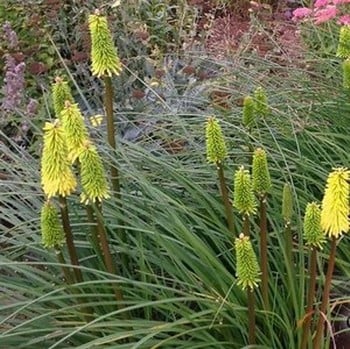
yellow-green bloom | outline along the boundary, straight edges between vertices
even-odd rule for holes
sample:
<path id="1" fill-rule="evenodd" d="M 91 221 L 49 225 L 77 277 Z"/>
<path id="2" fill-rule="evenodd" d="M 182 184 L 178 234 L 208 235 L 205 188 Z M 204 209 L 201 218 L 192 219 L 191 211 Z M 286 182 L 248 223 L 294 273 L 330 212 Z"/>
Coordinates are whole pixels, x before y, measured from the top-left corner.
<path id="1" fill-rule="evenodd" d="M 234 195 L 233 206 L 238 210 L 240 214 L 245 215 L 250 215 L 255 213 L 257 204 L 253 191 L 251 177 L 248 170 L 245 170 L 243 166 L 235 172 L 234 177 Z"/>
<path id="2" fill-rule="evenodd" d="M 255 150 L 253 157 L 252 171 L 253 185 L 254 190 L 258 195 L 262 197 L 266 195 L 269 191 L 271 187 L 271 180 L 269 171 L 268 166 L 266 153 L 263 149 L 259 148 Z"/>
<path id="3" fill-rule="evenodd" d="M 68 159 L 68 149 L 64 132 L 58 120 L 52 123 L 46 122 L 44 128 L 43 147 L 41 163 L 41 181 L 44 192 L 49 198 L 56 195 L 66 196 L 71 194 L 76 189 L 76 180 L 71 169 L 69 160 Z"/>
<path id="4" fill-rule="evenodd" d="M 86 127 L 84 121 L 83 117 L 77 104 L 71 104 L 67 100 L 65 106 L 61 113 L 62 124 L 65 134 L 68 148 L 69 156 L 69 160 L 73 163 L 79 155 L 80 152 L 85 142 L 88 138 L 88 132 Z"/>
<path id="5" fill-rule="evenodd" d="M 240 234 L 239 238 L 235 238 L 236 264 L 236 268 L 237 284 L 242 287 L 243 290 L 247 288 L 253 289 L 258 286 L 258 284 L 260 281 L 260 268 L 257 259 L 256 255 L 253 249 L 252 244 L 248 236 L 244 236 L 244 234 Z"/>
<path id="6" fill-rule="evenodd" d="M 41 223 L 42 243 L 45 248 L 57 248 L 63 245 L 65 241 L 65 238 L 63 230 L 59 220 L 58 213 L 56 207 L 48 200 L 43 206 L 41 212 Z"/>
<path id="7" fill-rule="evenodd" d="M 62 79 L 63 78 L 57 77 L 56 78 L 54 83 L 52 86 L 52 96 L 54 109 L 56 118 L 61 119 L 61 113 L 63 109 L 65 106 L 65 102 L 68 101 L 71 103 L 74 103 L 74 100 L 72 96 L 70 88 L 67 82 Z"/>
<path id="8" fill-rule="evenodd" d="M 350 59 L 346 59 L 342 64 L 343 74 L 343 85 L 344 89 L 350 89 Z"/>
<path id="9" fill-rule="evenodd" d="M 223 134 L 219 123 L 215 117 L 208 117 L 206 124 L 206 139 L 207 157 L 207 161 L 211 163 L 217 164 L 223 162 L 227 154 L 227 150 Z"/>
<path id="10" fill-rule="evenodd" d="M 290 184 L 286 183 L 284 186 L 283 190 L 282 209 L 282 215 L 284 220 L 286 224 L 290 224 L 292 218 L 293 212 L 293 197 L 292 188 Z"/>
<path id="11" fill-rule="evenodd" d="M 329 174 L 322 203 L 321 218 L 321 226 L 326 235 L 336 238 L 349 231 L 350 197 L 350 186 L 349 182 L 350 178 L 350 171 L 346 168 L 336 168 Z"/>
<path id="12" fill-rule="evenodd" d="M 267 97 L 265 89 L 261 87 L 259 87 L 255 90 L 254 94 L 255 106 L 255 111 L 257 115 L 261 117 L 265 117 L 268 115 L 269 111 L 269 109 Z"/>
<path id="13" fill-rule="evenodd" d="M 109 190 L 104 168 L 102 162 L 101 158 L 97 152 L 96 147 L 87 140 L 84 145 L 82 150 L 79 155 L 81 181 L 83 189 L 83 192 L 81 196 L 81 201 L 87 204 L 90 202 L 94 202 L 109 198 Z"/>
<path id="14" fill-rule="evenodd" d="M 308 203 L 306 208 L 303 227 L 304 233 L 304 238 L 308 246 L 322 249 L 322 246 L 325 241 L 325 237 L 324 233 L 321 228 L 321 211 L 320 207 L 317 203 L 313 202 L 312 203 Z"/>
<path id="15" fill-rule="evenodd" d="M 99 77 L 107 75 L 108 76 L 112 76 L 112 74 L 119 75 L 121 68 L 121 64 L 115 47 L 113 41 L 112 36 L 110 32 L 108 27 L 107 18 L 101 15 L 97 9 L 94 14 L 89 16 L 89 26 L 91 37 L 91 52 L 92 70 L 92 74 Z"/>
<path id="16" fill-rule="evenodd" d="M 337 57 L 345 58 L 346 59 L 350 57 L 350 26 L 346 24 L 346 26 L 341 27 L 340 32 L 338 46 L 336 54 Z"/>
<path id="17" fill-rule="evenodd" d="M 249 96 L 244 97 L 243 106 L 243 115 L 242 122 L 243 124 L 246 128 L 251 129 L 254 125 L 256 118 L 256 112 L 255 114 L 256 108 L 255 103 L 253 98 Z"/>

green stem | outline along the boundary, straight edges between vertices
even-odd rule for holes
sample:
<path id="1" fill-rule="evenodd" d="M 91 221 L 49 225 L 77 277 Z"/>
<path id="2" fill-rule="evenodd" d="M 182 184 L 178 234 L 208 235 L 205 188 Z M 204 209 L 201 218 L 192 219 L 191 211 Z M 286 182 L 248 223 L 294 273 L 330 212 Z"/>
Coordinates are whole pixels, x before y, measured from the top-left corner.
<path id="1" fill-rule="evenodd" d="M 246 215 L 246 213 L 243 217 L 243 234 L 246 236 L 250 236 L 250 226 L 249 215 Z"/>
<path id="2" fill-rule="evenodd" d="M 63 228 L 65 235 L 66 242 L 71 262 L 71 264 L 76 268 L 72 268 L 77 282 L 83 282 L 83 278 L 82 273 L 79 267 L 79 262 L 77 253 L 71 228 L 68 211 L 67 201 L 65 197 L 59 196 L 60 209 L 61 213 Z"/>
<path id="3" fill-rule="evenodd" d="M 254 345 L 256 342 L 256 336 L 255 329 L 256 325 L 255 316 L 255 303 L 254 290 L 250 288 L 247 289 L 248 305 L 248 311 L 249 331 L 249 335 L 248 339 L 249 341 L 249 345 Z"/>
<path id="4" fill-rule="evenodd" d="M 323 341 L 323 337 L 324 325 L 325 320 L 324 317 L 326 313 L 329 301 L 330 292 L 332 279 L 335 263 L 336 248 L 337 242 L 335 237 L 333 237 L 331 243 L 331 249 L 329 258 L 328 263 L 328 267 L 325 282 L 322 298 L 322 302 L 319 311 L 319 317 L 316 329 L 316 334 L 314 340 L 313 349 L 320 349 Z"/>
<path id="5" fill-rule="evenodd" d="M 268 261 L 267 238 L 267 211 L 266 196 L 260 197 L 260 255 L 261 261 L 262 283 L 261 285 L 262 289 L 262 294 L 264 306 L 265 310 L 269 310 L 268 284 Z"/>
<path id="6" fill-rule="evenodd" d="M 310 277 L 308 293 L 307 300 L 307 304 L 305 317 L 303 325 L 303 331 L 301 349 L 307 349 L 307 347 L 312 319 L 313 304 L 314 304 L 316 284 L 317 268 L 317 251 L 314 246 L 311 251 L 311 255 L 309 265 L 309 269 Z"/>
<path id="7" fill-rule="evenodd" d="M 291 222 L 286 222 L 285 225 L 285 241 L 286 245 L 285 246 L 286 250 L 286 254 L 290 270 L 293 275 L 294 273 L 294 269 L 293 250 L 293 236 L 291 226 Z"/>
<path id="8" fill-rule="evenodd" d="M 227 222 L 230 232 L 234 234 L 235 229 L 234 227 L 234 223 L 232 206 L 229 199 L 228 192 L 225 181 L 224 171 L 222 163 L 221 162 L 216 164 L 220 185 L 220 189 L 225 209 Z"/>

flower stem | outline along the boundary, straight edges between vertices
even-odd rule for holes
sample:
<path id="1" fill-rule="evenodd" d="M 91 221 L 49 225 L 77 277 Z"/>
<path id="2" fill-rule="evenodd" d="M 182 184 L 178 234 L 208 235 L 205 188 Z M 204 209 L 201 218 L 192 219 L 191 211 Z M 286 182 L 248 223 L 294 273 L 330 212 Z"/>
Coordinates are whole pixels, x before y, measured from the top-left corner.
<path id="1" fill-rule="evenodd" d="M 293 250 L 293 236 L 291 226 L 291 222 L 286 222 L 285 225 L 285 246 L 287 259 L 289 266 L 289 270 L 290 268 L 291 275 L 294 275 L 294 269 Z"/>
<path id="2" fill-rule="evenodd" d="M 249 215 L 245 214 L 243 217 L 243 234 L 246 236 L 250 236 L 250 226 Z"/>
<path id="3" fill-rule="evenodd" d="M 248 311 L 249 331 L 248 337 L 249 343 L 249 345 L 252 345 L 256 343 L 256 336 L 255 329 L 256 325 L 255 316 L 255 301 L 254 290 L 250 288 L 247 289 L 248 305 Z"/>
<path id="4" fill-rule="evenodd" d="M 66 263 L 64 256 L 60 247 L 57 247 L 55 250 L 58 262 L 62 265 L 62 270 L 66 280 L 67 284 L 73 284 L 74 282 L 74 276 L 71 271 L 67 266 L 64 266 Z"/>
<path id="5" fill-rule="evenodd" d="M 312 314 L 314 301 L 315 297 L 317 266 L 317 251 L 315 247 L 311 251 L 309 266 L 310 279 L 307 300 L 307 304 L 305 318 L 303 325 L 303 329 L 301 349 L 307 349 L 307 347 L 312 319 Z"/>
<path id="6" fill-rule="evenodd" d="M 107 136 L 108 142 L 115 153 L 116 150 L 116 140 L 115 142 L 116 132 L 114 123 L 113 102 L 113 90 L 112 79 L 108 76 L 104 76 L 105 91 L 104 102 L 105 106 L 107 126 Z M 115 195 L 119 203 L 119 210 L 121 210 L 122 206 L 120 186 L 120 180 L 119 171 L 115 164 L 111 164 L 111 177 L 112 187 Z M 124 228 L 119 228 L 120 239 L 124 244 L 126 241 L 126 234 Z M 129 263 L 127 256 L 123 253 L 122 258 L 124 268 L 128 268 L 127 267 Z"/>
<path id="7" fill-rule="evenodd" d="M 225 209 L 227 222 L 230 232 L 234 234 L 234 230 L 235 230 L 234 226 L 233 213 L 232 206 L 229 199 L 228 192 L 225 181 L 224 171 L 223 166 L 221 162 L 220 162 L 216 164 L 220 185 L 220 189 Z"/>
<path id="8" fill-rule="evenodd" d="M 74 241 L 69 218 L 67 202 L 66 198 L 62 196 L 59 196 L 60 209 L 61 213 L 63 228 L 65 234 L 66 242 L 71 262 L 71 264 L 76 267 L 73 270 L 77 282 L 83 282 L 83 278 L 82 273 L 79 267 L 79 262 L 77 253 Z"/>
<path id="9" fill-rule="evenodd" d="M 316 329 L 316 334 L 314 340 L 313 349 L 320 349 L 323 341 L 323 337 L 324 325 L 325 320 L 323 315 L 326 314 L 327 308 L 328 307 L 331 284 L 335 263 L 336 248 L 337 242 L 335 237 L 332 237 L 331 245 L 331 249 L 328 262 L 328 267 L 325 282 L 322 298 L 322 302 L 319 311 L 319 317 Z"/>
<path id="10" fill-rule="evenodd" d="M 114 151 L 116 150 L 115 131 L 113 112 L 113 87 L 111 78 L 108 76 L 104 76 L 105 91 L 105 95 L 104 99 L 106 115 L 107 127 L 107 136 L 108 142 L 111 147 Z M 119 200 L 120 198 L 120 190 L 119 173 L 118 168 L 114 165 L 112 165 L 111 168 L 112 183 L 113 189 Z"/>
<path id="11" fill-rule="evenodd" d="M 118 268 L 113 258 L 109 247 L 106 230 L 104 224 L 102 216 L 102 210 L 100 204 L 96 204 L 96 218 L 98 238 L 104 261 L 105 266 L 107 271 L 112 274 L 116 275 L 120 275 Z M 124 308 L 124 298 L 123 293 L 120 287 L 114 285 L 114 292 L 117 302 L 119 310 Z M 124 312 L 125 319 L 130 319 L 129 313 Z"/>
<path id="12" fill-rule="evenodd" d="M 265 310 L 269 310 L 268 286 L 268 261 L 267 238 L 267 210 L 266 197 L 264 196 L 260 198 L 260 255 L 261 261 L 262 283 L 261 285 L 262 289 L 262 294 L 264 306 Z"/>

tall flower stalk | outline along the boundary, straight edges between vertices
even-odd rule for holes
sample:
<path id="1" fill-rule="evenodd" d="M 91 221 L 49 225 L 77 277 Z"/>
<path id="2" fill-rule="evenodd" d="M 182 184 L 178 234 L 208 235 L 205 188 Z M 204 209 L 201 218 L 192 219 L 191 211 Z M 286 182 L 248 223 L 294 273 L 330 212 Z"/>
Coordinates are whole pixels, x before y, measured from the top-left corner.
<path id="1" fill-rule="evenodd" d="M 254 152 L 253 159 L 252 170 L 253 188 L 259 200 L 260 226 L 260 251 L 262 278 L 262 284 L 261 282 L 263 300 L 265 309 L 269 310 L 268 285 L 268 259 L 267 236 L 267 195 L 271 188 L 271 180 L 268 167 L 266 153 L 263 149 L 259 148 Z"/>
<path id="2" fill-rule="evenodd" d="M 286 183 L 283 188 L 282 209 L 282 214 L 284 222 L 285 228 L 285 253 L 287 257 L 289 268 L 292 275 L 294 269 L 293 246 L 293 236 L 291 226 L 292 219 L 293 213 L 293 197 L 292 188 L 290 184 Z"/>
<path id="3" fill-rule="evenodd" d="M 321 228 L 321 210 L 318 204 L 314 202 L 307 204 L 304 219 L 303 229 L 304 231 L 304 239 L 306 244 L 309 248 L 309 273 L 310 277 L 307 296 L 306 313 L 304 317 L 301 349 L 307 349 L 310 336 L 310 329 L 312 321 L 313 307 L 315 300 L 315 296 L 317 273 L 317 253 L 318 249 L 321 249 L 325 241 L 325 236 Z"/>
<path id="4" fill-rule="evenodd" d="M 256 213 L 256 201 L 254 195 L 251 177 L 248 171 L 242 166 L 234 173 L 234 196 L 233 205 L 243 217 L 243 232 L 235 242 L 235 246 L 237 259 L 237 272 L 238 284 L 242 286 L 242 289 L 247 289 L 248 309 L 249 333 L 249 344 L 255 344 L 256 340 L 255 323 L 256 322 L 254 289 L 257 285 L 258 281 L 260 281 L 259 276 L 260 272 L 258 263 L 249 238 L 250 234 L 250 216 Z"/>
<path id="5" fill-rule="evenodd" d="M 220 185 L 220 190 L 223 202 L 225 209 L 227 224 L 229 229 L 231 233 L 234 233 L 234 225 L 233 212 L 229 197 L 225 179 L 223 163 L 227 155 L 227 150 L 223 134 L 220 125 L 215 117 L 208 117 L 206 124 L 206 138 L 207 158 L 207 162 L 215 164 L 216 167 Z"/>
<path id="6" fill-rule="evenodd" d="M 328 308 L 331 284 L 335 263 L 337 240 L 345 233 L 349 233 L 349 223 L 350 207 L 349 203 L 350 199 L 350 186 L 349 182 L 350 178 L 350 170 L 346 168 L 336 168 L 329 174 L 322 203 L 321 216 L 321 226 L 323 231 L 331 240 L 331 247 L 328 262 L 328 266 L 322 298 L 322 302 L 319 311 L 319 317 L 316 330 L 316 334 L 314 340 L 314 348 L 321 348 L 321 343 L 323 343 L 323 337 L 325 317 Z"/>
<path id="7" fill-rule="evenodd" d="M 95 13 L 89 16 L 89 27 L 91 38 L 91 70 L 93 75 L 103 79 L 105 88 L 104 99 L 104 103 L 106 115 L 107 127 L 107 139 L 110 146 L 115 153 L 116 149 L 116 132 L 114 120 L 113 103 L 114 94 L 112 80 L 113 75 L 119 75 L 122 69 L 120 60 L 118 56 L 116 47 L 114 46 L 113 39 L 108 27 L 107 17 L 102 15 L 99 10 L 95 10 Z M 119 171 L 116 165 L 112 162 L 111 169 L 111 176 L 112 188 L 119 202 L 119 209 L 122 206 L 121 201 L 120 178 Z M 120 228 L 120 236 L 122 241 L 125 242 L 126 238 L 125 231 Z M 123 255 L 123 264 L 127 265 L 128 263 L 126 255 Z"/>
<path id="8" fill-rule="evenodd" d="M 244 235 L 245 234 L 240 234 L 239 238 L 235 239 L 236 262 L 237 278 L 237 283 L 242 289 L 247 291 L 248 307 L 249 334 L 248 338 L 250 346 L 256 343 L 256 322 L 254 289 L 257 287 L 260 280 L 259 276 L 260 272 L 258 262 L 249 237 Z"/>

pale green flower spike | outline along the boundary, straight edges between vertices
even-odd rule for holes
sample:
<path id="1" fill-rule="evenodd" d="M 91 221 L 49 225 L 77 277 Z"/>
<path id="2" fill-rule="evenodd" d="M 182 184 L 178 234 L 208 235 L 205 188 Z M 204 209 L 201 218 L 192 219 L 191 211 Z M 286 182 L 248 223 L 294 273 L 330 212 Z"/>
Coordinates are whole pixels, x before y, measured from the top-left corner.
<path id="1" fill-rule="evenodd" d="M 58 213 L 55 206 L 48 200 L 43 206 L 41 210 L 41 223 L 42 243 L 45 248 L 56 248 L 60 247 L 64 244 L 65 240 L 64 233 L 59 221 Z"/>
<path id="2" fill-rule="evenodd" d="M 122 70 L 120 60 L 117 54 L 117 51 L 114 45 L 112 37 L 108 27 L 107 19 L 104 15 L 103 17 L 97 9 L 94 15 L 89 15 L 89 26 L 91 38 L 91 52 L 92 70 L 92 74 L 98 76 L 98 77 L 105 76 L 119 75 L 121 68 Z"/>
<path id="3" fill-rule="evenodd" d="M 321 218 L 321 226 L 326 235 L 336 238 L 349 231 L 349 223 L 350 207 L 349 203 L 350 197 L 350 170 L 346 168 L 336 168 L 329 174 L 322 203 Z"/>
<path id="4" fill-rule="evenodd" d="M 64 197 L 71 194 L 76 189 L 76 180 L 71 169 L 69 160 L 68 159 L 68 150 L 66 142 L 66 138 L 63 129 L 60 125 L 59 120 L 52 123 L 47 122 L 44 127 L 43 148 L 41 162 L 41 181 L 44 193 L 46 194 L 48 198 L 52 197 L 56 195 L 60 195 Z"/>
<path id="5" fill-rule="evenodd" d="M 290 224 L 291 222 L 292 217 L 293 213 L 293 196 L 292 189 L 290 185 L 291 184 L 286 183 L 284 186 L 283 190 L 282 209 L 282 215 L 284 220 L 286 224 Z"/>
<path id="6" fill-rule="evenodd" d="M 255 150 L 253 157 L 252 173 L 253 185 L 254 190 L 260 197 L 264 197 L 270 190 L 271 186 L 271 180 L 269 171 L 268 166 L 266 153 L 263 149 L 259 148 Z"/>
<path id="7" fill-rule="evenodd" d="M 350 58 L 350 26 L 346 24 L 346 26 L 341 27 L 340 32 L 338 46 L 336 54 L 337 57 L 340 57 L 346 59 Z"/>
<path id="8" fill-rule="evenodd" d="M 253 190 L 251 178 L 248 170 L 245 170 L 243 166 L 235 172 L 234 179 L 234 195 L 233 206 L 238 210 L 240 214 L 244 215 L 248 215 L 255 214 L 257 205 Z"/>
<path id="9" fill-rule="evenodd" d="M 256 120 L 256 112 L 255 114 L 256 108 L 255 103 L 253 98 L 249 96 L 245 96 L 243 103 L 243 115 L 242 122 L 244 126 L 248 129 L 250 129 L 253 127 Z"/>
<path id="10" fill-rule="evenodd" d="M 255 252 L 254 251 L 250 240 L 248 236 L 244 236 L 244 234 L 240 234 L 239 238 L 235 238 L 236 264 L 236 269 L 237 283 L 244 290 L 248 288 L 252 290 L 257 287 L 260 280 L 260 269 Z"/>
<path id="11" fill-rule="evenodd" d="M 104 199 L 109 198 L 109 191 L 104 168 L 102 162 L 101 158 L 97 152 L 96 147 L 88 141 L 86 141 L 81 152 L 79 156 L 81 181 L 83 189 L 83 193 L 81 195 L 81 202 L 86 204 L 97 201 L 100 202 Z"/>
<path id="12" fill-rule="evenodd" d="M 74 100 L 72 96 L 70 88 L 67 82 L 62 79 L 63 78 L 57 77 L 56 76 L 55 82 L 52 86 L 52 96 L 54 109 L 56 118 L 61 119 L 61 112 L 65 106 L 65 102 L 68 101 L 74 104 Z"/>
<path id="13" fill-rule="evenodd" d="M 66 100 L 65 106 L 61 113 L 62 124 L 65 134 L 69 153 L 68 157 L 70 162 L 74 163 L 78 156 L 85 142 L 88 138 L 88 132 L 86 127 L 84 121 L 83 117 L 77 104 L 72 104 Z"/>
<path id="14" fill-rule="evenodd" d="M 306 209 L 305 213 L 303 226 L 304 234 L 304 238 L 308 246 L 322 249 L 322 246 L 325 241 L 325 237 L 324 233 L 321 228 L 321 210 L 318 204 L 314 202 L 308 203 Z"/>
<path id="15" fill-rule="evenodd" d="M 207 158 L 207 162 L 217 164 L 223 162 L 227 154 L 227 150 L 222 132 L 220 125 L 215 117 L 208 117 L 206 124 L 206 138 Z"/>
<path id="16" fill-rule="evenodd" d="M 254 94 L 255 106 L 255 111 L 257 115 L 261 117 L 265 117 L 268 115 L 269 111 L 268 102 L 266 92 L 264 88 L 260 87 L 259 87 L 255 90 Z"/>
<path id="17" fill-rule="evenodd" d="M 342 64 L 343 74 L 343 85 L 344 89 L 350 89 L 350 59 L 346 59 Z"/>

